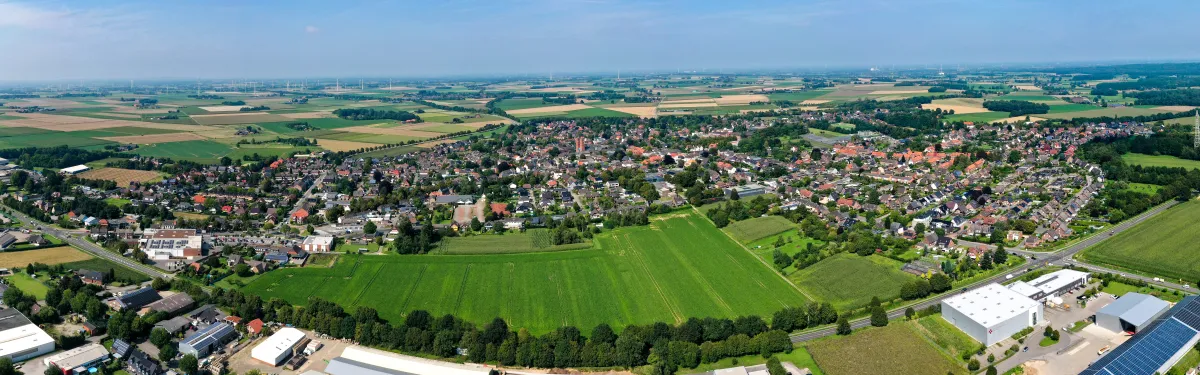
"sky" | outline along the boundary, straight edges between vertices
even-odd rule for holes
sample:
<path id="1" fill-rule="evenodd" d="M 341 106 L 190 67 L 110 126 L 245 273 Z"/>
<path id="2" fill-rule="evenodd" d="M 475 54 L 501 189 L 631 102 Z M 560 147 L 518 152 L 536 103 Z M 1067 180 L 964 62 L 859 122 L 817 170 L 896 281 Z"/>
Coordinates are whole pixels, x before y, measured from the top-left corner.
<path id="1" fill-rule="evenodd" d="M 751 0 L 511 0 L 361 1 L 18 1 L 0 0 L 0 81 L 191 78 L 420 77 L 601 73 L 690 70 L 707 72 L 848 67 L 1028 63 L 1200 60 L 1200 27 L 1196 23 L 1200 0 L 1050 0 L 1046 1 L 908 0 L 755 1 Z"/>

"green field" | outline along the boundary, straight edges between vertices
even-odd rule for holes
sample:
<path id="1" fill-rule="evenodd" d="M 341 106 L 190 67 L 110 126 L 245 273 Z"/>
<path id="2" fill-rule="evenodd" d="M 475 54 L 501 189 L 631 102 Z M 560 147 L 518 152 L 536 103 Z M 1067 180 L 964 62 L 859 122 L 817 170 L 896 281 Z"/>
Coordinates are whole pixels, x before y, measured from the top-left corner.
<path id="1" fill-rule="evenodd" d="M 833 91 L 834 90 L 814 90 L 812 91 L 806 91 L 782 93 L 776 93 L 766 94 L 771 101 L 791 101 L 798 104 L 806 100 L 817 98 Z"/>
<path id="2" fill-rule="evenodd" d="M 418 130 L 424 131 L 442 133 L 453 133 L 467 131 L 472 131 L 476 127 L 459 124 L 446 123 L 448 124 L 444 124 L 424 127 Z"/>
<path id="3" fill-rule="evenodd" d="M 503 254 L 587 249 L 593 247 L 590 241 L 584 243 L 560 245 L 553 245 L 552 233 L 546 229 L 530 229 L 523 233 L 511 232 L 501 235 L 489 234 L 447 238 L 441 242 L 437 252 L 441 254 L 461 255 L 468 254 Z"/>
<path id="4" fill-rule="evenodd" d="M 945 117 L 945 120 L 951 122 L 956 122 L 960 121 L 965 122 L 990 122 L 1011 117 L 1007 112 L 981 112 L 980 113 L 958 114 L 950 115 Z"/>
<path id="5" fill-rule="evenodd" d="M 1145 194 L 1154 195 L 1158 193 L 1164 186 L 1159 185 L 1139 183 L 1128 183 L 1128 190 L 1134 191 Z"/>
<path id="6" fill-rule="evenodd" d="M 886 327 L 865 329 L 846 336 L 837 336 L 818 340 L 806 345 L 819 367 L 828 375 L 851 375 L 864 374 L 883 375 L 894 374 L 898 375 L 921 374 L 967 374 L 966 369 L 958 365 L 926 340 L 909 324 L 893 323 Z"/>
<path id="7" fill-rule="evenodd" d="M 1161 167 L 1180 168 L 1195 169 L 1200 168 L 1200 161 L 1179 158 L 1174 156 L 1166 155 L 1151 155 L 1134 153 L 1122 154 L 1122 158 L 1127 164 L 1136 165 L 1140 165 L 1146 167 Z"/>
<path id="8" fill-rule="evenodd" d="M 1194 245 L 1200 241 L 1200 230 L 1196 230 L 1196 224 L 1200 219 L 1200 201 L 1192 200 L 1167 210 L 1082 252 L 1079 256 L 1090 262 L 1138 271 L 1164 277 L 1170 280 L 1182 279 L 1184 283 L 1196 283 L 1200 272 L 1200 248 Z"/>
<path id="9" fill-rule="evenodd" d="M 1050 109 L 1049 114 L 1067 113 L 1072 112 L 1091 111 L 1103 108 L 1094 105 L 1086 104 L 1064 104 L 1060 105 L 1051 106 Z"/>
<path id="10" fill-rule="evenodd" d="M 866 305 L 873 296 L 885 301 L 899 297 L 900 288 L 902 284 L 917 277 L 900 271 L 902 264 L 898 261 L 878 255 L 864 257 L 855 254 L 841 253 L 822 260 L 789 276 L 798 286 L 820 301 L 832 303 L 839 311 Z"/>
<path id="11" fill-rule="evenodd" d="M 710 364 L 704 364 L 692 369 L 680 369 L 679 374 L 697 374 L 722 369 L 743 366 L 751 366 L 765 363 L 768 360 L 757 354 L 734 358 L 725 358 Z M 781 353 L 774 355 L 782 362 L 790 362 L 802 369 L 807 368 L 811 371 L 813 375 L 822 375 L 824 374 L 813 359 L 811 355 L 805 347 L 794 347 L 791 353 Z"/>
<path id="12" fill-rule="evenodd" d="M 16 120 L 23 119 L 23 117 L 13 116 L 12 115 L 0 114 L 0 120 Z"/>
<path id="13" fill-rule="evenodd" d="M 49 287 L 40 281 L 34 279 L 26 273 L 22 272 L 20 273 L 15 273 L 7 279 L 10 284 L 23 292 L 34 295 L 40 300 L 44 299 L 49 291 Z"/>
<path id="14" fill-rule="evenodd" d="M 601 108 L 589 108 L 563 112 L 550 112 L 534 113 L 523 115 L 513 115 L 519 118 L 526 119 L 552 117 L 579 118 L 592 117 L 635 117 L 634 115 L 627 113 Z"/>
<path id="15" fill-rule="evenodd" d="M 46 132 L 44 133 L 32 133 L 24 135 L 18 135 L 0 138 L 0 148 L 44 147 L 49 147 L 65 145 L 71 147 L 95 146 L 109 144 L 115 144 L 115 142 L 99 139 L 90 138 L 88 134 L 75 134 L 80 132 Z"/>
<path id="16" fill-rule="evenodd" d="M 338 132 L 320 136 L 321 139 L 326 139 L 361 142 L 383 144 L 401 144 L 409 141 L 427 139 L 429 138 L 422 137 L 395 135 L 386 135 L 365 133 L 345 132 Z"/>
<path id="17" fill-rule="evenodd" d="M 524 99 L 505 99 L 496 103 L 495 106 L 505 111 L 552 106 L 558 105 L 560 104 L 545 103 L 542 98 L 528 98 Z"/>
<path id="18" fill-rule="evenodd" d="M 978 349 L 980 343 L 947 321 L 939 314 L 924 317 L 907 323 L 912 325 L 915 330 L 946 351 L 955 358 L 961 358 L 962 353 L 973 352 Z"/>
<path id="19" fill-rule="evenodd" d="M 145 145 L 137 148 L 133 152 L 140 155 L 155 157 L 162 157 L 203 162 L 212 162 L 228 154 L 233 151 L 233 147 L 226 144 L 208 140 L 201 140 L 199 141 L 190 141 Z"/>
<path id="20" fill-rule="evenodd" d="M 542 253 L 492 255 L 342 256 L 334 267 L 323 269 L 306 268 L 271 271 L 244 289 L 268 298 L 281 298 L 296 304 L 304 304 L 310 296 L 319 296 L 347 307 L 368 306 L 377 309 L 382 317 L 396 321 L 411 310 L 422 309 L 437 315 L 452 313 L 478 325 L 502 316 L 514 327 L 523 327 L 540 334 L 562 326 L 591 327 L 604 322 L 617 327 L 661 321 L 675 323 L 690 317 L 733 317 L 749 314 L 768 316 L 784 306 L 799 306 L 808 302 L 799 292 L 700 216 L 692 213 L 654 219 L 650 226 L 623 228 L 596 237 L 596 249 Z"/>
<path id="21" fill-rule="evenodd" d="M 1111 281 L 1108 285 L 1104 287 L 1102 291 L 1117 296 L 1122 296 L 1129 292 L 1133 292 L 1151 295 L 1170 302 L 1177 302 L 1182 299 L 1182 295 L 1177 295 L 1173 293 L 1164 292 L 1156 287 L 1140 287 L 1115 281 Z"/>
<path id="22" fill-rule="evenodd" d="M 736 240 L 743 243 L 749 243 L 759 239 L 792 229 L 797 226 L 786 218 L 779 216 L 766 216 L 764 217 L 758 217 L 731 223 L 724 229 Z"/>
<path id="23" fill-rule="evenodd" d="M 0 130 L 0 137 L 8 137 L 26 135 L 50 133 L 60 133 L 54 131 L 35 128 L 27 127 L 2 127 Z"/>
<path id="24" fill-rule="evenodd" d="M 122 280 L 131 280 L 135 282 L 143 282 L 151 280 L 146 275 L 128 268 L 119 264 L 100 258 L 93 258 L 88 260 L 66 263 L 62 265 L 67 269 L 75 270 L 82 269 L 86 269 L 104 272 L 112 268 L 117 279 Z"/>
<path id="25" fill-rule="evenodd" d="M 1052 106 L 1049 114 L 1035 115 L 1036 117 L 1040 117 L 1052 119 L 1060 119 L 1081 118 L 1135 116 L 1150 115 L 1171 112 L 1169 111 L 1149 108 L 1129 107 L 1111 107 L 1105 108 L 1101 107 L 1091 106 L 1092 110 L 1077 110 L 1073 111 L 1067 110 L 1057 110 L 1061 107 L 1067 106 Z M 1073 107 L 1077 109 L 1082 107 Z"/>

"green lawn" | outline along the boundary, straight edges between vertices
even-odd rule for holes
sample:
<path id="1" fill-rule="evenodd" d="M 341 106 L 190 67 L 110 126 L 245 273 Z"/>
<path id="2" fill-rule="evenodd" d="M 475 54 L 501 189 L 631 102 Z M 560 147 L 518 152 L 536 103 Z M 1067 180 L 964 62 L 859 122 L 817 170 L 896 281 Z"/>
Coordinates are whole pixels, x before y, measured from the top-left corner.
<path id="1" fill-rule="evenodd" d="M 511 326 L 525 328 L 540 334 L 568 324 L 587 329 L 603 322 L 618 327 L 662 321 L 676 323 L 691 317 L 733 317 L 749 314 L 768 316 L 784 306 L 801 306 L 808 301 L 794 288 L 696 213 L 653 218 L 652 225 L 618 229 L 595 238 L 596 249 L 542 253 L 487 255 L 357 256 L 344 254 L 333 268 L 291 268 L 269 272 L 243 289 L 269 298 L 278 297 L 295 304 L 304 304 L 310 296 L 319 296 L 347 307 L 366 306 L 376 308 L 383 318 L 397 321 L 411 310 L 422 309 L 437 315 L 451 313 L 480 325 L 498 316 L 506 319 Z"/>
<path id="2" fill-rule="evenodd" d="M 1200 270 L 1200 247 L 1194 245 L 1200 241 L 1200 230 L 1196 230 L 1196 224 L 1200 219 L 1200 201 L 1193 200 L 1169 209 L 1080 253 L 1079 256 L 1090 262 L 1130 269 L 1164 277 L 1170 279 L 1181 279 L 1186 283 L 1196 283 Z"/>
<path id="3" fill-rule="evenodd" d="M 1053 345 L 1059 342 L 1059 340 L 1055 340 L 1050 337 L 1043 336 L 1041 340 L 1039 342 L 1039 346 L 1044 347 L 1052 346 Z"/>
<path id="4" fill-rule="evenodd" d="M 1108 108 L 1092 106 L 1092 110 L 1078 110 L 1083 107 L 1068 107 L 1073 105 L 1065 106 L 1052 106 L 1049 114 L 1037 115 L 1035 116 L 1052 119 L 1060 119 L 1083 118 L 1135 116 L 1150 115 L 1171 112 L 1169 111 L 1149 108 L 1127 107 L 1108 107 Z M 1067 107 L 1066 109 L 1057 109 L 1060 107 Z M 1074 103 L 1073 106 L 1081 106 Z"/>
<path id="5" fill-rule="evenodd" d="M 911 325 L 894 323 L 886 327 L 861 330 L 847 336 L 835 336 L 818 340 L 806 345 L 815 361 L 827 375 L 847 375 L 870 374 L 874 375 L 945 374 L 967 374 L 966 370 L 923 338 Z"/>
<path id="6" fill-rule="evenodd" d="M 1050 108 L 1049 114 L 1067 113 L 1072 112 L 1091 111 L 1104 108 L 1093 105 L 1087 104 L 1065 104 L 1052 106 Z"/>
<path id="7" fill-rule="evenodd" d="M 1154 195 L 1158 193 L 1163 187 L 1162 185 L 1158 185 L 1141 183 L 1128 183 L 1128 190 L 1134 191 L 1145 194 Z"/>
<path id="8" fill-rule="evenodd" d="M 130 281 L 138 283 L 151 280 L 144 274 L 130 269 L 120 264 L 100 258 L 93 258 L 88 260 L 66 263 L 62 265 L 67 269 L 75 270 L 82 269 L 88 269 L 102 272 L 106 272 L 111 268 L 114 272 L 117 280 Z"/>
<path id="9" fill-rule="evenodd" d="M 132 152 L 145 156 L 160 157 L 201 162 L 214 162 L 223 156 L 227 155 L 233 150 L 232 146 L 226 144 L 208 140 L 175 142 L 140 146 Z"/>
<path id="10" fill-rule="evenodd" d="M 60 146 L 65 145 L 71 147 L 77 147 L 92 146 L 110 144 L 115 144 L 115 142 L 100 139 L 90 138 L 88 134 L 77 134 L 78 132 L 47 132 L 43 133 L 20 135 L 0 138 L 0 148 L 49 147 Z"/>
<path id="11" fill-rule="evenodd" d="M 818 300 L 831 303 L 840 311 L 865 305 L 875 296 L 885 301 L 899 297 L 900 288 L 903 283 L 913 280 L 915 276 L 900 271 L 902 265 L 899 261 L 876 255 L 864 257 L 855 254 L 841 253 L 822 260 L 813 265 L 789 275 L 796 284 Z"/>
<path id="12" fill-rule="evenodd" d="M 789 220 L 781 216 L 766 216 L 764 217 L 758 217 L 731 223 L 723 229 L 727 232 L 736 240 L 743 243 L 749 243 L 762 238 L 796 228 L 797 226 Z"/>
<path id="13" fill-rule="evenodd" d="M 956 122 L 960 121 L 965 122 L 990 122 L 1010 117 L 1008 112 L 978 112 L 980 113 L 958 114 L 950 115 L 945 117 L 945 120 L 951 122 Z"/>
<path id="14" fill-rule="evenodd" d="M 1183 295 L 1177 295 L 1172 292 L 1166 292 L 1156 287 L 1141 287 L 1113 281 L 1106 287 L 1102 291 L 1117 296 L 1122 296 L 1127 293 L 1134 292 L 1144 294 L 1151 295 L 1169 302 L 1177 302 L 1182 299 Z"/>
<path id="15" fill-rule="evenodd" d="M 1131 165 L 1139 165 L 1147 167 L 1163 167 L 1178 168 L 1195 169 L 1200 168 L 1200 161 L 1195 160 L 1183 159 L 1174 156 L 1166 155 L 1151 155 L 1135 153 L 1122 154 L 1122 160 Z"/>
<path id="16" fill-rule="evenodd" d="M 924 317 L 914 321 L 908 322 L 905 324 L 911 324 L 916 331 L 922 334 L 955 358 L 961 358 L 962 353 L 969 352 L 974 352 L 980 345 L 980 343 L 952 325 L 938 314 Z"/>
<path id="17" fill-rule="evenodd" d="M 15 273 L 7 279 L 10 284 L 15 287 L 26 293 L 32 294 L 40 300 L 44 299 L 50 288 L 39 280 L 36 280 L 24 272 Z"/>
<path id="18" fill-rule="evenodd" d="M 437 252 L 444 254 L 456 255 L 473 254 L 502 254 L 555 251 L 587 249 L 592 247 L 591 241 L 576 244 L 554 245 L 551 232 L 547 229 L 530 229 L 523 233 L 515 232 L 508 232 L 502 235 L 492 234 L 473 235 L 466 237 L 455 237 L 443 239 Z"/>
<path id="19" fill-rule="evenodd" d="M 833 91 L 826 89 L 824 90 L 820 90 L 804 91 L 784 93 L 778 93 L 766 94 L 771 101 L 791 101 L 798 104 L 806 100 L 817 98 Z"/>
<path id="20" fill-rule="evenodd" d="M 128 204 L 131 202 L 129 199 L 115 198 L 107 198 L 104 200 L 106 204 L 112 205 L 118 207 L 122 207 L 126 204 Z"/>

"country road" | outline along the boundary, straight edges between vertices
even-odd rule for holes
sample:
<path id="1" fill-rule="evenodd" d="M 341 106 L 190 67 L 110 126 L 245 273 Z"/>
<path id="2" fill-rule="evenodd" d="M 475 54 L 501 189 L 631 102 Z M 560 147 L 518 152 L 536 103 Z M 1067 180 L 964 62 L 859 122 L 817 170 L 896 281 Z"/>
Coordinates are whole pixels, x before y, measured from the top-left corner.
<path id="1" fill-rule="evenodd" d="M 1069 260 L 1074 264 L 1102 272 L 1121 273 L 1118 271 L 1108 270 L 1101 267 L 1085 264 L 1073 260 L 1072 256 L 1082 250 L 1095 245 L 1108 238 L 1148 219 L 1179 203 L 1178 201 L 1173 200 L 1155 207 L 1139 215 L 1115 225 L 1104 232 L 1093 235 L 1052 252 L 1034 252 L 1022 250 L 1015 250 L 1011 252 L 1028 257 L 1035 257 L 1021 266 L 1002 274 L 998 274 L 990 278 L 973 283 L 957 291 L 953 291 L 931 298 L 890 310 L 887 315 L 890 320 L 900 319 L 904 317 L 904 311 L 910 307 L 918 311 L 960 294 L 963 289 L 970 290 L 993 283 L 1003 282 L 1008 274 L 1017 275 L 1022 274 L 1049 264 L 1062 264 L 1057 262 Z M 819 328 L 794 333 L 790 335 L 792 343 L 808 341 L 836 334 L 836 325 L 827 325 Z M 1134 275 L 1126 276 L 1187 291 L 1197 293 L 1195 286 L 1185 290 L 1181 285 L 1155 282 L 1150 278 Z M 851 328 L 858 329 L 869 326 L 869 316 L 850 321 Z"/>
<path id="2" fill-rule="evenodd" d="M 84 239 L 75 237 L 78 234 L 52 227 L 29 216 L 10 208 L 9 211 L 20 220 L 30 229 L 37 229 L 66 241 L 70 245 L 87 252 L 94 256 L 102 258 L 122 265 L 130 269 L 153 278 L 158 278 L 171 279 L 173 275 L 157 269 L 151 266 L 140 264 L 133 260 L 107 250 L 95 244 Z"/>

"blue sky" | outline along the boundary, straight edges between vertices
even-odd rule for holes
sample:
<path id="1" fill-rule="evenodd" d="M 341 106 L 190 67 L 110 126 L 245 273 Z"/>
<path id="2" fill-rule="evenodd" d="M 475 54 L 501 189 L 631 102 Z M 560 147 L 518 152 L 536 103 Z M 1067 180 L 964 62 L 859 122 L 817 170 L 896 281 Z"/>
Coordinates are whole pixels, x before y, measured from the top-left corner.
<path id="1" fill-rule="evenodd" d="M 1200 59 L 1199 0 L 1119 1 L 1112 0 L 990 1 L 982 0 L 684 1 L 552 0 L 494 1 L 456 0 L 406 1 L 16 1 L 0 0 L 0 80 L 195 78 L 406 77 L 438 76 L 665 70 L 731 70 L 879 65 L 1012 63 L 1135 60 Z"/>

